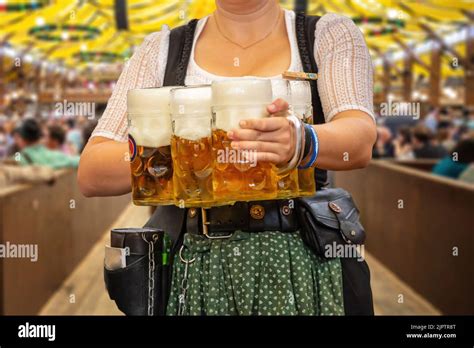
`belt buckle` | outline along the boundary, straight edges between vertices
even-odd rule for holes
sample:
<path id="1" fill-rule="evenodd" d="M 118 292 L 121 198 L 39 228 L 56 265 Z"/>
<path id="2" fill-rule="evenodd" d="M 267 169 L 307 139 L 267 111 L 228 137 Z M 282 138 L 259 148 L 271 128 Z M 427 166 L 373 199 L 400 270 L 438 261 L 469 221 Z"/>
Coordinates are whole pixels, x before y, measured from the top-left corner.
<path id="1" fill-rule="evenodd" d="M 202 227 L 203 235 L 207 237 L 209 239 L 225 239 L 230 238 L 233 234 L 234 233 L 227 234 L 229 235 L 215 236 L 209 235 L 209 232 L 208 225 L 210 225 L 210 223 L 207 219 L 207 213 L 205 208 L 201 208 L 202 223 Z"/>

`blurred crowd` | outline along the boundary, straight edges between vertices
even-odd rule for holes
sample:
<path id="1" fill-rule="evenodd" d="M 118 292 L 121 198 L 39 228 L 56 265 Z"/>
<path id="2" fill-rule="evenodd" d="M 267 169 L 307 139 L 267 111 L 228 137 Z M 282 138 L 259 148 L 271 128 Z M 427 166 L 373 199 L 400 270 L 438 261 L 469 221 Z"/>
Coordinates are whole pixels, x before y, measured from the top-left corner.
<path id="1" fill-rule="evenodd" d="M 46 181 L 50 180 L 54 169 L 71 168 L 78 168 L 80 155 L 92 132 L 96 125 L 96 121 L 91 121 L 84 117 L 78 117 L 41 119 L 30 117 L 23 119 L 5 117 L 0 119 L 0 186 L 18 182 L 27 182 Z"/>
<path id="2" fill-rule="evenodd" d="M 373 158 L 378 159 L 414 160 L 421 159 L 434 160 L 433 173 L 439 175 L 468 182 L 474 183 L 474 113 L 466 109 L 442 108 L 431 108 L 425 116 L 416 121 L 411 117 L 379 117 L 377 129 L 378 133 L 377 141 L 373 149 Z M 12 182 L 11 178 L 15 177 L 19 181 L 47 181 L 54 169 L 69 168 L 76 168 L 82 151 L 97 123 L 81 116 L 77 117 L 27 118 L 21 119 L 16 117 L 8 118 L 4 116 L 0 121 L 0 185 L 5 185 Z"/>
<path id="3" fill-rule="evenodd" d="M 397 117 L 380 117 L 377 129 L 378 134 L 377 141 L 373 149 L 373 158 L 404 160 L 426 159 L 435 161 L 432 171 L 435 174 L 468 182 L 474 183 L 474 113 L 466 108 L 461 109 L 432 107 L 424 118 L 417 121 L 405 116 Z"/>

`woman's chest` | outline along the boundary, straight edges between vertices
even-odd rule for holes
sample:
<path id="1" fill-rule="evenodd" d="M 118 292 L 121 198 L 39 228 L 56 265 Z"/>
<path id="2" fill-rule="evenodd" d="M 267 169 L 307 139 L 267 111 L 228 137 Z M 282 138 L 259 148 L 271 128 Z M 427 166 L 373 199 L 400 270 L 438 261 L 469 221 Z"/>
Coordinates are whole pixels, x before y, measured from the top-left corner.
<path id="1" fill-rule="evenodd" d="M 276 76 L 289 69 L 291 62 L 291 47 L 287 37 L 282 36 L 259 44 L 249 48 L 243 49 L 231 43 L 223 42 L 217 44 L 210 39 L 202 38 L 196 45 L 194 52 L 194 63 L 203 70 L 213 75 L 232 77 L 247 76 L 261 76 L 263 77 Z"/>

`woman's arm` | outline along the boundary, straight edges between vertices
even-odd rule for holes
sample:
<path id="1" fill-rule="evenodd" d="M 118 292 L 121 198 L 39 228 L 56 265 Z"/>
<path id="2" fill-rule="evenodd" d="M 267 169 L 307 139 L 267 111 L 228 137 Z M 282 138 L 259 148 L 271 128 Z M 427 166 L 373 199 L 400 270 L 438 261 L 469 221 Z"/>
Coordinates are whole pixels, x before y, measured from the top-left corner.
<path id="1" fill-rule="evenodd" d="M 93 137 L 87 144 L 82 154 L 78 171 L 78 184 L 80 189 L 84 196 L 88 197 L 97 196 L 112 196 L 125 194 L 131 191 L 131 186 L 129 154 L 128 144 L 101 137 Z"/>
<path id="2" fill-rule="evenodd" d="M 326 123 L 314 126 L 319 140 L 319 153 L 315 164 L 317 168 L 332 170 L 347 170 L 365 167 L 371 159 L 372 148 L 376 140 L 376 126 L 373 116 L 373 71 L 371 59 L 362 33 L 349 18 L 333 14 L 329 14 L 322 17 L 318 22 L 315 35 L 314 56 L 319 68 L 318 89 Z M 286 163 L 294 154 L 294 146 L 287 146 L 291 138 L 294 143 L 294 137 L 292 128 L 285 118 L 273 117 L 259 120 L 249 120 L 243 125 L 239 125 L 246 130 L 233 130 L 234 147 L 241 149 L 257 149 L 257 160 L 268 161 L 278 164 Z M 286 111 L 288 104 L 275 101 L 273 109 L 269 107 L 268 111 L 273 114 Z"/>
<path id="3" fill-rule="evenodd" d="M 145 38 L 143 44 L 139 47 L 125 67 L 110 98 L 105 111 L 84 150 L 81 156 L 78 173 L 78 184 L 81 191 L 85 196 L 112 196 L 125 194 L 131 191 L 129 152 L 127 140 L 128 136 L 128 129 L 126 113 L 127 109 L 127 93 L 130 89 L 160 86 L 162 82 L 157 73 L 157 67 L 161 66 L 159 60 L 159 49 L 162 34 L 160 32 L 151 34 Z"/>
<path id="4" fill-rule="evenodd" d="M 328 123 L 314 126 L 319 139 L 319 151 L 315 167 L 331 170 L 347 170 L 365 167 L 371 159 L 373 146 L 376 139 L 376 126 L 373 118 L 360 110 L 350 110 L 339 113 Z M 233 140 L 232 147 L 236 149 L 257 151 L 257 161 L 267 161 L 277 164 L 283 164 L 290 160 L 295 151 L 294 140 L 295 139 L 293 126 L 283 117 L 269 117 L 271 118 L 245 120 L 241 125 L 241 129 L 236 129 L 229 133 L 229 137 Z M 268 108 L 269 114 L 280 115 L 288 110 L 288 104 L 281 100 L 277 100 Z"/>
<path id="5" fill-rule="evenodd" d="M 363 112 L 358 110 L 348 110 L 337 114 L 329 123 L 314 126 L 319 140 L 319 152 L 316 163 L 316 167 L 329 170 L 345 170 L 363 168 L 368 164 L 372 156 L 372 149 L 376 139 L 376 126 L 374 121 L 370 116 Z"/>

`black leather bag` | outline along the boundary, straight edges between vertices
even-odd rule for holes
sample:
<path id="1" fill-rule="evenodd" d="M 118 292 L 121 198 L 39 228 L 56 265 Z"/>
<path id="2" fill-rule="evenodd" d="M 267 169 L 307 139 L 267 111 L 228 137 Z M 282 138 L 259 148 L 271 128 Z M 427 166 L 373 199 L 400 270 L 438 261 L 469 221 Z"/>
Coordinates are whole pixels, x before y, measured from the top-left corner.
<path id="1" fill-rule="evenodd" d="M 163 256 L 163 242 L 164 234 L 163 230 L 152 228 L 120 228 L 111 231 L 111 246 L 115 248 L 128 249 L 129 253 L 126 259 L 127 267 L 111 270 L 104 267 L 104 281 L 110 298 L 115 301 L 118 308 L 125 314 L 129 316 L 164 315 L 166 303 L 163 299 L 163 285 L 167 279 L 167 275 L 165 271 L 170 266 L 162 264 Z M 154 269 L 150 270 L 150 264 Z M 152 248 L 149 247 L 153 244 Z"/>
<path id="2" fill-rule="evenodd" d="M 335 258 L 334 254 L 327 251 L 333 251 L 333 247 L 339 245 L 359 245 L 363 243 L 365 239 L 365 231 L 359 220 L 359 212 L 350 194 L 346 191 L 340 188 L 332 188 L 319 190 L 314 197 L 297 198 L 298 209 L 297 210 L 301 236 L 305 243 L 320 256 L 324 258 Z"/>

